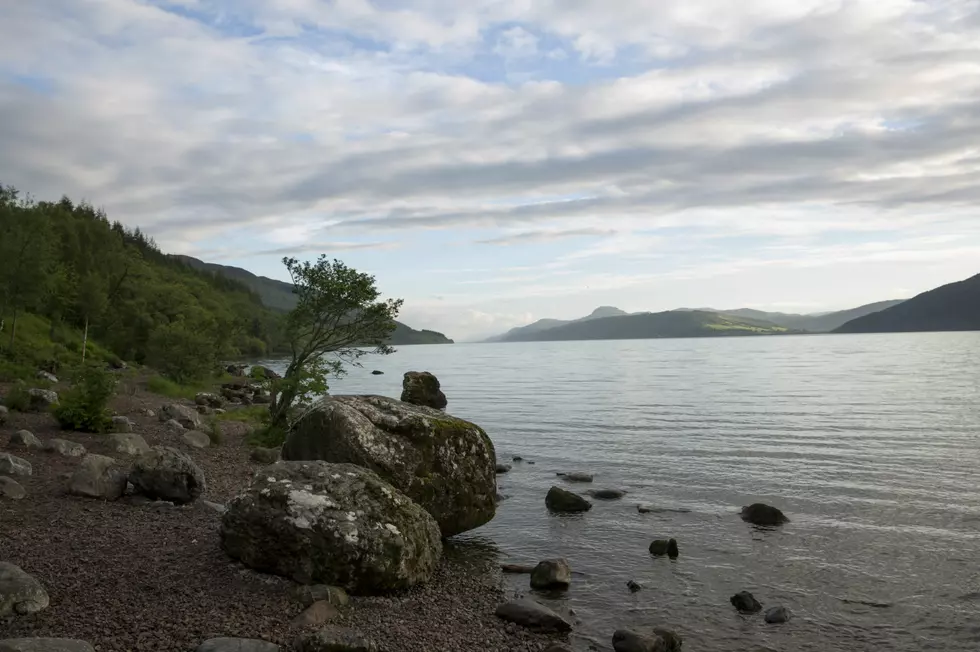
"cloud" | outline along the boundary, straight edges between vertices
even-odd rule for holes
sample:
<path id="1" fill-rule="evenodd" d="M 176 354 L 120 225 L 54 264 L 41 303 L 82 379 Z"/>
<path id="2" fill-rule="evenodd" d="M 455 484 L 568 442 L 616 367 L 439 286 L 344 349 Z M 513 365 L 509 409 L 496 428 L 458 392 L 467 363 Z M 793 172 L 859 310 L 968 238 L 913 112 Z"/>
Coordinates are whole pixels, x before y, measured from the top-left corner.
<path id="1" fill-rule="evenodd" d="M 585 227 L 580 229 L 562 230 L 543 230 L 519 232 L 481 240 L 475 241 L 476 244 L 509 246 L 514 245 L 550 242 L 561 239 L 588 236 L 602 236 L 615 234 L 615 230 Z"/>

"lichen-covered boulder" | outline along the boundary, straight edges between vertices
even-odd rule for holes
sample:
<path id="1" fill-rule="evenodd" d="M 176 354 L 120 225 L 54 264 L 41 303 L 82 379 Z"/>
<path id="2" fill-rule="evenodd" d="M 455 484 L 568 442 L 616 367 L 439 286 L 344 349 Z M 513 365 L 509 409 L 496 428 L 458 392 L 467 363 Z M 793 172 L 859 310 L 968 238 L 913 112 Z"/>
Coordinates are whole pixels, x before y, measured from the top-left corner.
<path id="1" fill-rule="evenodd" d="M 203 472 L 190 457 L 178 450 L 171 447 L 155 446 L 137 459 L 129 476 L 129 480 L 138 492 L 152 499 L 168 501 L 178 504 L 190 503 L 200 497 L 206 489 L 206 480 Z"/>
<path id="2" fill-rule="evenodd" d="M 448 402 L 446 396 L 441 390 L 440 382 L 431 372 L 406 372 L 403 378 L 403 390 L 400 399 L 405 402 L 437 409 L 442 409 L 446 407 Z"/>
<path id="3" fill-rule="evenodd" d="M 110 448 L 117 453 L 134 456 L 143 454 L 149 450 L 149 446 L 142 436 L 131 432 L 126 433 L 116 433 L 107 435 L 106 439 Z"/>
<path id="4" fill-rule="evenodd" d="M 171 403 L 162 406 L 159 413 L 159 418 L 161 422 L 165 422 L 173 420 L 180 424 L 183 428 L 192 430 L 200 427 L 202 423 L 200 416 L 195 409 L 181 404 Z"/>
<path id="5" fill-rule="evenodd" d="M 27 430 L 19 430 L 10 436 L 9 445 L 12 448 L 39 449 L 43 449 L 43 444 L 34 434 Z"/>
<path id="6" fill-rule="evenodd" d="M 112 416 L 112 431 L 116 433 L 132 433 L 134 428 L 132 421 L 128 417 L 120 415 Z"/>
<path id="7" fill-rule="evenodd" d="M 48 607 L 49 597 L 43 586 L 32 576 L 16 565 L 0 561 L 0 621 L 9 617 L 26 615 L 40 611 Z"/>
<path id="8" fill-rule="evenodd" d="M 28 461 L 8 453 L 0 453 L 0 474 L 11 476 L 31 476 L 33 471 L 32 466 Z"/>
<path id="9" fill-rule="evenodd" d="M 128 471 L 116 462 L 113 458 L 101 455 L 89 454 L 84 457 L 79 466 L 70 478 L 68 490 L 72 495 L 109 500 L 116 500 L 121 497 L 126 490 Z"/>
<path id="10" fill-rule="evenodd" d="M 20 500 L 26 497 L 26 490 L 16 481 L 12 478 L 4 475 L 0 475 L 0 498 L 14 500 Z"/>
<path id="11" fill-rule="evenodd" d="M 54 438 L 45 443 L 44 448 L 45 452 L 54 453 L 67 457 L 81 457 L 86 454 L 86 450 L 84 446 L 78 443 L 58 438 Z"/>
<path id="12" fill-rule="evenodd" d="M 29 402 L 29 410 L 33 412 L 43 412 L 52 408 L 59 400 L 58 394 L 51 390 L 34 388 L 28 390 Z"/>
<path id="13" fill-rule="evenodd" d="M 229 503 L 222 519 L 220 535 L 222 547 L 230 556 L 255 569 L 288 577 L 302 583 L 322 583 L 340 586 L 355 594 L 380 594 L 407 588 L 427 580 L 438 562 L 442 551 L 439 530 L 433 518 L 422 508 L 370 470 L 350 464 L 333 464 L 321 461 L 277 463 L 259 470 L 248 487 Z"/>
<path id="14" fill-rule="evenodd" d="M 333 396 L 321 400 L 295 422 L 282 449 L 282 460 L 322 460 L 339 463 L 351 463 L 373 470 L 427 510 L 437 521 L 443 536 L 450 536 L 479 527 L 492 519 L 496 508 L 496 454 L 491 440 L 479 426 L 436 410 L 379 396 Z"/>

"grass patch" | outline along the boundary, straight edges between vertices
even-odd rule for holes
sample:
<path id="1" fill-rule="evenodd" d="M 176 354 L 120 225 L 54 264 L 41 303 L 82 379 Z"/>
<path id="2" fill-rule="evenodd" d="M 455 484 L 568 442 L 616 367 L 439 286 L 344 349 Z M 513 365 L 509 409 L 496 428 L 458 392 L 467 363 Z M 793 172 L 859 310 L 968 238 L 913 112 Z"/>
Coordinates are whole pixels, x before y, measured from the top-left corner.
<path id="1" fill-rule="evenodd" d="M 44 369 L 59 375 L 69 375 L 81 368 L 82 332 L 59 323 L 53 326 L 49 320 L 30 313 L 21 313 L 17 318 L 16 336 L 12 346 L 9 340 L 9 332 L 12 327 L 11 319 L 7 318 L 4 331 L 0 336 L 0 380 L 32 379 L 38 369 Z M 121 362 L 117 356 L 89 339 L 86 349 L 86 361 L 117 365 Z"/>
<path id="2" fill-rule="evenodd" d="M 223 435 L 220 422 L 217 418 L 212 418 L 207 420 L 206 425 L 206 429 L 205 431 L 208 436 L 212 446 L 220 446 L 223 442 Z"/>
<path id="3" fill-rule="evenodd" d="M 276 448 L 282 445 L 285 441 L 287 434 L 286 430 L 266 425 L 255 430 L 247 436 L 247 443 L 255 446 L 259 446 L 267 448 Z"/>
<path id="4" fill-rule="evenodd" d="M 12 411 L 27 412 L 30 406 L 30 397 L 28 393 L 28 388 L 22 380 L 13 385 L 3 398 L 3 404 Z"/>
<path id="5" fill-rule="evenodd" d="M 263 424 L 268 422 L 269 418 L 269 410 L 267 405 L 253 405 L 244 407 L 231 409 L 222 414 L 217 415 L 217 419 L 221 421 L 237 421 L 241 422 Z"/>
<path id="6" fill-rule="evenodd" d="M 146 383 L 146 388 L 149 392 L 171 398 L 177 399 L 181 398 L 190 399 L 194 399 L 198 393 L 212 390 L 214 385 L 210 382 L 204 381 L 196 383 L 186 384 L 181 384 L 160 376 L 153 376 L 148 379 Z"/>

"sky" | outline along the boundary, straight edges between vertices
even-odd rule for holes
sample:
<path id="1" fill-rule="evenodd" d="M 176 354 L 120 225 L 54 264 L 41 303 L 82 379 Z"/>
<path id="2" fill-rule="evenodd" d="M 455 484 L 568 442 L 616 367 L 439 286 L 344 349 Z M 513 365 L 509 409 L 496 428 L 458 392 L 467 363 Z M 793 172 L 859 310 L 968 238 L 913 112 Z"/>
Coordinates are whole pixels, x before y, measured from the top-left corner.
<path id="1" fill-rule="evenodd" d="M 476 339 L 545 317 L 577 318 L 604 304 L 633 312 L 702 307 L 818 312 L 908 296 L 980 273 L 980 3 L 973 0 L 260 0 L 12 0 L 0 3 L 0 180 L 40 199 L 86 199 L 115 219 L 151 234 L 164 249 L 286 280 L 282 257 L 314 258 L 322 253 L 374 275 L 383 294 L 406 299 L 400 320 L 463 340 Z"/>

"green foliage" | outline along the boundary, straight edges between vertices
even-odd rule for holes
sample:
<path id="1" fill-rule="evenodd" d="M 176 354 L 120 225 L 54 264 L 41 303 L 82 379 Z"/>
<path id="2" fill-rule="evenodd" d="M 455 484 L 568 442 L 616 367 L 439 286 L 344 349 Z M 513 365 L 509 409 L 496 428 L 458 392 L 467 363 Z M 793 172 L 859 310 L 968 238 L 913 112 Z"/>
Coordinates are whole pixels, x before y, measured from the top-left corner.
<path id="1" fill-rule="evenodd" d="M 100 367 L 86 365 L 77 376 L 69 390 L 62 393 L 54 410 L 55 417 L 63 429 L 97 433 L 106 432 L 111 425 L 111 414 L 107 406 L 115 391 L 116 381 L 112 374 Z"/>
<path id="2" fill-rule="evenodd" d="M 28 388 L 25 382 L 19 381 L 11 387 L 4 397 L 3 404 L 11 410 L 22 412 L 28 411 L 30 404 L 30 397 L 28 393 Z"/>
<path id="3" fill-rule="evenodd" d="M 276 426 L 268 424 L 263 427 L 255 429 L 247 437 L 247 443 L 256 446 L 260 446 L 268 448 L 275 448 L 283 445 L 287 436 L 288 432 L 286 428 Z"/>
<path id="4" fill-rule="evenodd" d="M 223 413 L 216 416 L 217 420 L 222 421 L 235 421 L 249 423 L 261 424 L 268 423 L 269 419 L 269 411 L 267 407 L 262 405 L 252 405 L 252 406 L 230 409 Z"/>
<path id="5" fill-rule="evenodd" d="M 220 422 L 217 418 L 209 418 L 206 423 L 206 433 L 208 436 L 212 446 L 220 446 L 223 442 L 223 435 Z"/>
<path id="6" fill-rule="evenodd" d="M 200 392 L 205 391 L 209 391 L 214 388 L 207 382 L 199 382 L 187 384 L 181 384 L 161 376 L 152 376 L 146 382 L 146 388 L 149 392 L 170 398 L 179 399 L 192 399 Z"/>
<path id="7" fill-rule="evenodd" d="M 14 348 L 0 350 L 0 381 L 4 368 L 22 370 L 18 377 L 27 380 L 33 379 L 38 369 L 44 369 L 58 375 L 70 375 L 81 365 L 82 335 L 79 331 L 62 324 L 58 324 L 34 314 L 24 313 L 19 316 Z M 88 361 L 109 363 L 118 357 L 89 339 L 86 349 Z M 6 338 L 0 338 L 5 345 L 10 343 Z"/>
<path id="8" fill-rule="evenodd" d="M 213 375 L 217 369 L 219 345 L 216 341 L 218 335 L 205 329 L 195 328 L 183 322 L 176 322 L 159 326 L 150 335 L 147 347 L 146 362 L 177 383 L 186 383 L 203 379 Z"/>
<path id="9" fill-rule="evenodd" d="M 32 366 L 7 360 L 0 358 L 0 382 L 8 383 L 18 381 L 25 381 L 31 379 L 34 375 L 35 368 Z"/>

